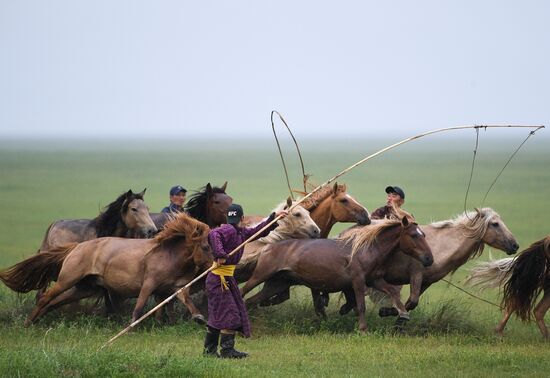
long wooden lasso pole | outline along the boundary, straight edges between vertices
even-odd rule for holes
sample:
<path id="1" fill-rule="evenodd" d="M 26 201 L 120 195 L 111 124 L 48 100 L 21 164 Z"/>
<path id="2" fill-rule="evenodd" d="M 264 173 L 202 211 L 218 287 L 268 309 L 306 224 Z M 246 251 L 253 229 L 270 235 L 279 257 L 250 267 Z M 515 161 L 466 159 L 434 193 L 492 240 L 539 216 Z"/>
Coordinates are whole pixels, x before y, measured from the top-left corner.
<path id="1" fill-rule="evenodd" d="M 540 129 L 545 128 L 544 125 L 529 126 L 525 125 L 479 125 L 475 126 L 461 126 L 437 129 L 410 137 L 386 147 L 364 158 L 345 169 L 324 183 L 320 185 L 311 192 L 292 205 L 288 210 L 289 212 L 318 191 L 336 180 L 353 169 L 371 159 L 385 152 L 404 144 L 422 137 L 447 131 L 466 129 L 495 128 L 526 128 L 535 129 L 530 133 L 533 134 Z M 207 274 L 207 273 L 216 268 L 216 265 L 214 265 L 199 275 L 186 285 L 178 290 L 158 304 L 152 309 L 107 341 L 100 349 L 100 350 L 111 344 L 117 339 L 132 329 L 145 319 L 176 297 L 179 293 L 188 288 Z M 279 215 L 248 239 L 228 254 L 228 257 L 232 255 L 258 236 L 265 230 L 282 217 L 282 215 Z"/>

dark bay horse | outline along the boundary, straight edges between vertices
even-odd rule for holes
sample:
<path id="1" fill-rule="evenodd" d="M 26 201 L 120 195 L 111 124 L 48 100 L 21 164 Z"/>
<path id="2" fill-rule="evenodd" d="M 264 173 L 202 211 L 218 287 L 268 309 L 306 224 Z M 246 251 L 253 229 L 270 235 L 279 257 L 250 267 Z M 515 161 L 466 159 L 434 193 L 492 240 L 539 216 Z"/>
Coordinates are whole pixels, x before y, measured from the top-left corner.
<path id="1" fill-rule="evenodd" d="M 210 183 L 200 189 L 190 196 L 188 201 L 184 209 L 187 214 L 196 219 L 206 224 L 211 228 L 217 227 L 226 222 L 226 213 L 228 208 L 232 203 L 232 198 L 225 192 L 227 185 L 227 181 L 220 187 L 212 187 Z M 169 220 L 169 214 L 161 213 L 152 213 L 151 216 L 158 229 L 162 229 L 165 222 Z"/>
<path id="2" fill-rule="evenodd" d="M 260 283 L 265 282 L 263 289 L 247 301 L 247 305 L 255 305 L 282 291 L 287 290 L 290 286 L 300 284 L 316 290 L 330 292 L 344 291 L 346 297 L 355 297 L 359 319 L 359 329 L 363 331 L 367 328 L 364 316 L 365 312 L 365 292 L 367 283 L 393 295 L 395 305 L 406 315 L 404 306 L 392 291 L 392 287 L 379 279 L 384 276 L 380 269 L 385 260 L 398 250 L 404 251 L 429 266 L 433 261 L 430 249 L 419 226 L 406 216 L 399 221 L 384 221 L 375 226 L 360 228 L 350 234 L 346 240 L 321 239 L 317 240 L 289 240 L 274 244 L 261 254 L 253 274 L 241 290 L 243 296 Z"/>
<path id="3" fill-rule="evenodd" d="M 134 193 L 131 189 L 122 194 L 114 201 L 105 207 L 105 208 L 95 219 L 59 220 L 54 222 L 48 227 L 39 251 L 45 251 L 54 249 L 70 243 L 77 243 L 100 237 L 111 236 L 134 238 L 151 237 L 158 231 L 149 214 L 149 210 L 144 201 L 145 188 L 141 193 Z"/>
<path id="4" fill-rule="evenodd" d="M 406 254 L 399 252 L 391 256 L 384 264 L 384 280 L 393 285 L 410 284 L 410 295 L 405 306 L 408 311 L 413 310 L 418 304 L 420 295 L 433 284 L 459 268 L 469 260 L 478 256 L 482 253 L 485 245 L 504 251 L 508 254 L 514 254 L 520 246 L 497 212 L 490 208 L 483 208 L 465 213 L 453 219 L 441 221 L 421 226 L 432 251 L 434 259 L 434 264 L 427 268 Z M 397 316 L 397 310 L 390 308 L 380 308 L 380 316 Z M 340 314 L 345 314 L 354 307 L 354 303 L 345 303 L 340 310 Z M 345 235 L 346 231 L 341 234 Z"/>
<path id="5" fill-rule="evenodd" d="M 128 239 L 109 237 L 90 240 L 53 253 L 45 252 L 36 255 L 0 273 L 0 279 L 13 290 L 20 292 L 31 290 L 40 285 L 43 273 L 61 261 L 62 265 L 57 281 L 40 299 L 36 307 L 26 321 L 27 325 L 35 321 L 47 312 L 59 306 L 108 291 L 112 295 L 122 298 L 138 297 L 132 316 L 132 322 L 140 317 L 148 297 L 154 294 L 158 299 L 165 298 L 211 266 L 213 261 L 207 239 L 209 227 L 181 212 L 165 225 L 164 230 L 153 239 Z M 196 320 L 205 320 L 189 299 L 189 291 L 185 290 L 178 297 L 190 310 Z"/>
<path id="6" fill-rule="evenodd" d="M 503 286 L 503 298 L 501 303 L 504 313 L 503 319 L 499 323 L 495 330 L 498 334 L 503 335 L 504 329 L 510 317 L 515 313 L 522 321 L 529 321 L 533 315 L 543 337 L 549 340 L 549 333 L 544 321 L 544 317 L 550 307 L 550 235 L 534 243 L 515 258 L 508 258 L 479 264 L 473 270 L 468 280 L 469 284 L 479 285 L 482 289 Z M 537 304 L 536 301 L 542 291 L 544 295 Z"/>

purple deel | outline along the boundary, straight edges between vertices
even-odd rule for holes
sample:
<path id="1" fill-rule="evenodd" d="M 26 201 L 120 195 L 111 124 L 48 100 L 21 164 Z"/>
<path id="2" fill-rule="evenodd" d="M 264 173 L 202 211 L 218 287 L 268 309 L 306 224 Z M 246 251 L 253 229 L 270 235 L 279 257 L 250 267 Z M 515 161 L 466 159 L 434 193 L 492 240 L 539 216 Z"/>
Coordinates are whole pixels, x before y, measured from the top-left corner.
<path id="1" fill-rule="evenodd" d="M 239 331 L 246 337 L 250 337 L 250 325 L 246 308 L 238 287 L 237 283 L 234 277 L 225 277 L 230 290 L 222 290 L 221 280 L 219 276 L 209 272 L 206 278 L 206 288 L 208 300 L 208 326 L 218 329 L 226 329 Z M 209 242 L 215 259 L 220 258 L 227 258 L 225 265 L 236 265 L 240 260 L 244 251 L 244 247 L 231 256 L 227 257 L 229 253 L 262 228 L 274 219 L 275 215 L 273 212 L 267 219 L 256 226 L 251 228 L 242 228 L 229 224 L 222 225 L 210 231 L 209 236 Z M 255 239 L 265 236 L 278 225 L 276 223 L 259 235 Z"/>

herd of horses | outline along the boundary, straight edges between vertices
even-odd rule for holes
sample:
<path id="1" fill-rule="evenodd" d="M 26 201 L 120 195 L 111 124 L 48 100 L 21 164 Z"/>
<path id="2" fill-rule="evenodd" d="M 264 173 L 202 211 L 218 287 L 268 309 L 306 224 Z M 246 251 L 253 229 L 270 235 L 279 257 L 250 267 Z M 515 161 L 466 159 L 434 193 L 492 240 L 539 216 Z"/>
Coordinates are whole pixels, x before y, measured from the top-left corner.
<path id="1" fill-rule="evenodd" d="M 516 238 L 492 208 L 476 209 L 451 219 L 420 226 L 410 214 L 396 207 L 394 219 L 370 220 L 368 210 L 349 194 L 345 185 L 334 184 L 320 189 L 297 206 L 289 198 L 275 209 L 291 209 L 288 216 L 278 221 L 278 227 L 267 236 L 249 243 L 235 272 L 243 297 L 258 285 L 264 286 L 245 301 L 248 306 L 268 306 L 278 304 L 290 299 L 290 288 L 295 285 L 307 286 L 311 291 L 314 311 L 325 318 L 330 293 L 343 292 L 346 301 L 340 308 L 340 315 L 356 310 L 360 331 L 368 330 L 365 318 L 365 295 L 373 290 L 386 294 L 393 305 L 379 309 L 380 316 L 397 316 L 396 324 L 402 325 L 419 302 L 421 294 L 431 285 L 482 253 L 485 245 L 514 255 L 519 248 Z M 85 298 L 103 297 L 107 312 L 117 312 L 125 298 L 137 298 L 132 315 L 132 322 L 140 317 L 149 298 L 161 301 L 211 267 L 213 260 L 208 242 L 209 230 L 226 222 L 226 212 L 233 199 L 226 193 L 227 183 L 215 188 L 209 183 L 191 196 L 182 214 L 151 213 L 144 201 L 145 190 L 139 194 L 129 190 L 110 204 L 94 219 L 62 220 L 51 223 L 37 253 L 0 273 L 0 280 L 12 290 L 22 293 L 37 290 L 37 303 L 25 323 L 29 325 L 51 310 Z M 543 318 L 550 305 L 550 236 L 537 242 L 516 257 L 483 263 L 472 271 L 469 282 L 480 287 L 502 287 L 504 316 L 496 330 L 501 334 L 512 313 L 527 321 L 533 313 L 543 337 L 550 337 Z M 191 294 L 202 290 L 200 282 L 176 296 L 186 307 L 196 321 L 204 323 L 204 317 L 192 301 Z M 336 222 L 354 223 L 334 239 L 327 238 Z M 410 295 L 404 304 L 401 300 L 402 285 L 410 285 Z M 263 218 L 247 215 L 243 223 L 253 225 Z M 542 291 L 543 296 L 539 303 L 534 304 Z"/>

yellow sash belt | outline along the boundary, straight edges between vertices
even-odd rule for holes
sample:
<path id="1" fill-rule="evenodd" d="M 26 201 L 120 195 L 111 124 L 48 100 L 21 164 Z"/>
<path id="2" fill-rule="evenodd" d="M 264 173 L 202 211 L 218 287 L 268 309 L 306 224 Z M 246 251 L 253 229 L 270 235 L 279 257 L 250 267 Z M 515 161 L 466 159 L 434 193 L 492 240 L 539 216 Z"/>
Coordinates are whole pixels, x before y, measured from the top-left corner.
<path id="1" fill-rule="evenodd" d="M 233 276 L 235 271 L 236 265 L 221 265 L 221 266 L 211 271 L 212 273 L 217 275 L 220 276 L 221 283 L 222 287 L 222 290 L 227 290 L 230 288 L 229 287 L 226 280 L 225 279 L 226 276 Z"/>

